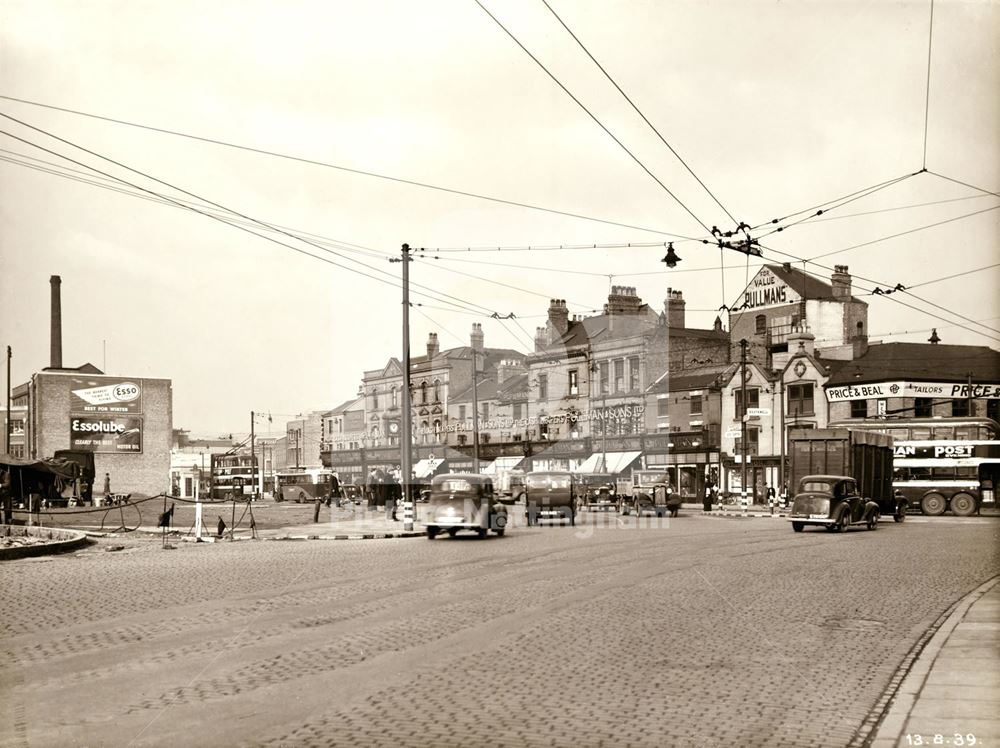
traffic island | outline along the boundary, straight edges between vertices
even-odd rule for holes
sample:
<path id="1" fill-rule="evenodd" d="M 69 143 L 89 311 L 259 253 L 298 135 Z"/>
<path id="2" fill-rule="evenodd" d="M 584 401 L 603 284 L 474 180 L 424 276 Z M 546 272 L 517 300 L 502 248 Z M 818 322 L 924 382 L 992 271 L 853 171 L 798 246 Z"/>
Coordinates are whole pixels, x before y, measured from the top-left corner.
<path id="1" fill-rule="evenodd" d="M 61 553 L 78 549 L 89 542 L 85 533 L 73 530 L 47 528 L 34 526 L 0 525 L 0 560 L 7 560 Z"/>

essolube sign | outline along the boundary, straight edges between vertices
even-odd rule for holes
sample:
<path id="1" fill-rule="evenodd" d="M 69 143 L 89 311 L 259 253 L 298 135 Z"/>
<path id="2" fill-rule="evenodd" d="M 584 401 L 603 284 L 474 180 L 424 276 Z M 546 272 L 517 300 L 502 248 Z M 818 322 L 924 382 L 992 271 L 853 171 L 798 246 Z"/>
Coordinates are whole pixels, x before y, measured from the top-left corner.
<path id="1" fill-rule="evenodd" d="M 93 432 L 119 434 L 124 432 L 125 428 L 123 424 L 112 421 L 96 420 L 81 421 L 80 419 L 72 419 L 72 431 L 76 433 L 85 432 Z"/>

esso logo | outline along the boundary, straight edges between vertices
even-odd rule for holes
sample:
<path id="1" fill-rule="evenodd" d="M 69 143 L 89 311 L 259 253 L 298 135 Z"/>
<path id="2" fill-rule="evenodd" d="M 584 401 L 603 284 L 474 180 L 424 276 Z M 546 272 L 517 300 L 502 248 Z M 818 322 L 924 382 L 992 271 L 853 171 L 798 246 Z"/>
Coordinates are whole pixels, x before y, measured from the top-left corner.
<path id="1" fill-rule="evenodd" d="M 127 402 L 132 401 L 138 398 L 140 393 L 140 389 L 138 385 L 130 382 L 126 382 L 115 385 L 111 391 L 115 400 L 121 402 Z"/>
<path id="2" fill-rule="evenodd" d="M 935 457 L 971 457 L 973 449 L 971 445 L 945 445 L 935 447 Z"/>

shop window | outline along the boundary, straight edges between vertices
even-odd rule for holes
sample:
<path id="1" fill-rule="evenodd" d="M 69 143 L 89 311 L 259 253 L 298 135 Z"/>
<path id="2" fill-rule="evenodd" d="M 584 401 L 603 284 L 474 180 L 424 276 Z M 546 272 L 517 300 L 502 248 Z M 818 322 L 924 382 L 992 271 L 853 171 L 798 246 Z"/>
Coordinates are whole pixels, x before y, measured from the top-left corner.
<path id="1" fill-rule="evenodd" d="M 639 357 L 635 356 L 629 358 L 629 391 L 636 391 L 640 389 L 640 361 Z"/>
<path id="2" fill-rule="evenodd" d="M 954 417 L 968 417 L 970 414 L 970 402 L 967 398 L 956 399 L 951 400 L 951 415 Z"/>
<path id="3" fill-rule="evenodd" d="M 914 417 L 932 417 L 932 399 L 928 398 L 914 398 Z"/>
<path id="4" fill-rule="evenodd" d="M 756 388 L 746 388 L 747 407 L 752 408 L 759 408 L 759 390 Z M 743 404 L 743 389 L 736 389 L 734 392 L 736 407 L 736 419 L 741 419 L 745 414 L 745 410 Z"/>
<path id="5" fill-rule="evenodd" d="M 789 385 L 787 389 L 788 395 L 788 412 L 790 416 L 809 415 L 814 415 L 814 387 L 813 383 L 800 383 L 802 384 Z"/>
<path id="6" fill-rule="evenodd" d="M 851 418 L 866 418 L 868 414 L 868 404 L 867 400 L 853 400 L 850 402 L 851 414 Z"/>
<path id="7" fill-rule="evenodd" d="M 574 369 L 568 371 L 568 387 L 569 395 L 574 396 L 579 395 L 579 387 L 578 370 Z"/>
<path id="8" fill-rule="evenodd" d="M 702 414 L 702 397 L 699 393 L 699 395 L 691 395 L 690 400 L 690 412 L 692 416 Z"/>
<path id="9" fill-rule="evenodd" d="M 538 374 L 539 400 L 543 401 L 547 400 L 548 396 L 547 378 L 547 374 Z"/>
<path id="10" fill-rule="evenodd" d="M 989 399 L 987 402 L 986 413 L 987 417 L 999 422 L 1000 422 L 1000 399 Z"/>

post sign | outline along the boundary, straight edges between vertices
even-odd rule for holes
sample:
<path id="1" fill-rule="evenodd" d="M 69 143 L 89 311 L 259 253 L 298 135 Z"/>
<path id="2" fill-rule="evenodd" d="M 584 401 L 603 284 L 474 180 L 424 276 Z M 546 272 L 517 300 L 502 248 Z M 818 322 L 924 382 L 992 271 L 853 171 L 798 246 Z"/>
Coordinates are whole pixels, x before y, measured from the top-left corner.
<path id="1" fill-rule="evenodd" d="M 133 416 L 110 416 L 70 415 L 70 449 L 100 453 L 142 453 L 142 418 Z"/>
<path id="2" fill-rule="evenodd" d="M 87 380 L 74 378 L 70 390 L 70 409 L 72 413 L 109 413 L 136 414 L 142 412 L 141 385 L 136 380 L 117 380 L 98 385 L 97 381 L 104 382 L 108 380 Z"/>

